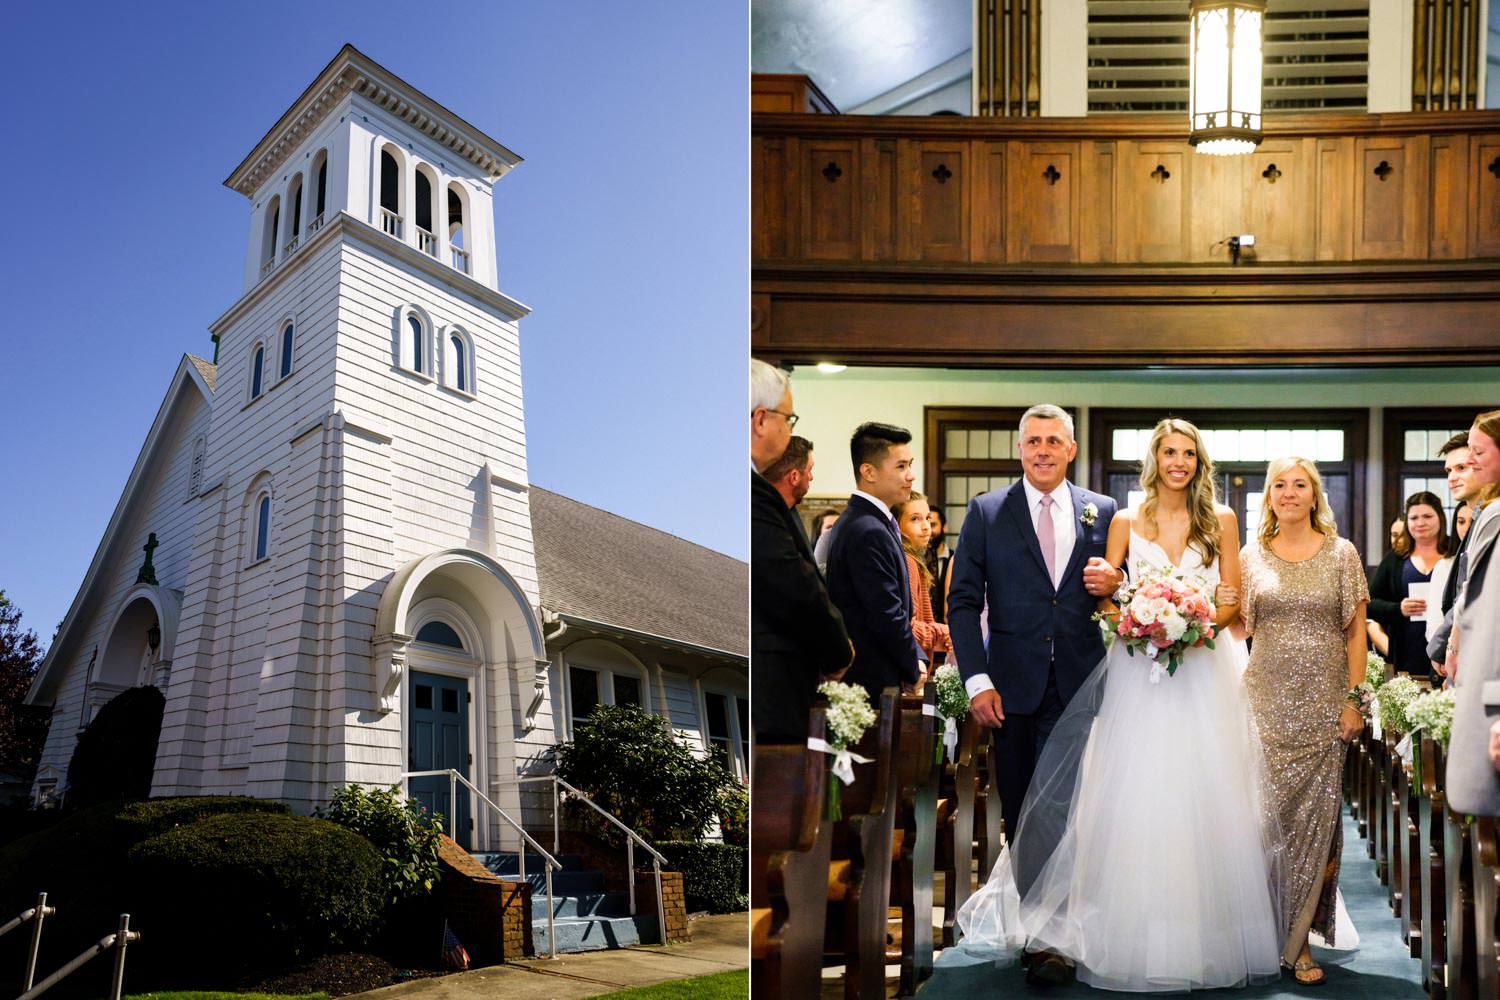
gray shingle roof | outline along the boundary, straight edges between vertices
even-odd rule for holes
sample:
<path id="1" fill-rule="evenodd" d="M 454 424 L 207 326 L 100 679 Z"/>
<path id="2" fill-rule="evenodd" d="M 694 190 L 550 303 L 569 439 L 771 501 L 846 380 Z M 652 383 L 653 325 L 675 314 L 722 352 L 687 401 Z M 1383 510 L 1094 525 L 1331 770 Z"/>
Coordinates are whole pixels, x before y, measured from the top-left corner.
<path id="1" fill-rule="evenodd" d="M 203 377 L 210 391 L 214 391 L 216 380 L 216 365 L 206 360 L 187 353 L 188 359 Z"/>
<path id="2" fill-rule="evenodd" d="M 748 655 L 748 564 L 661 531 L 532 485 L 529 493 L 542 608 L 549 611 L 743 656 Z"/>

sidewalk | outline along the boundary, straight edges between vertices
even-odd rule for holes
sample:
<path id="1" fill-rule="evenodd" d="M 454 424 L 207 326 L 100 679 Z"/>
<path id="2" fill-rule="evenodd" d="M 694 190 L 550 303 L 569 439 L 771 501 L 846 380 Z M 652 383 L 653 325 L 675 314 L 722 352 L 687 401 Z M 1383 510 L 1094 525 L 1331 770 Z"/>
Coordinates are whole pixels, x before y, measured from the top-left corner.
<path id="1" fill-rule="evenodd" d="M 579 1000 L 633 987 L 739 969 L 748 968 L 748 921 L 745 913 L 698 917 L 690 922 L 691 942 L 668 946 L 642 945 L 621 949 L 559 956 L 556 960 L 537 958 L 391 986 L 355 995 L 376 1000 L 476 1000 L 503 997 L 507 1000 Z"/>

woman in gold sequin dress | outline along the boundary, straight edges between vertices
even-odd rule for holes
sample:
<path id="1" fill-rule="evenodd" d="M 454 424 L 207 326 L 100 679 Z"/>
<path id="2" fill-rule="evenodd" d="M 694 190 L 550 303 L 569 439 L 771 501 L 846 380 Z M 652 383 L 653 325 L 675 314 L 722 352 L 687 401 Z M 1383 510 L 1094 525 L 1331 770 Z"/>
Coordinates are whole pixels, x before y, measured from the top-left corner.
<path id="1" fill-rule="evenodd" d="M 1336 887 L 1342 842 L 1340 790 L 1347 743 L 1362 729 L 1363 719 L 1346 699 L 1347 690 L 1364 680 L 1366 656 L 1365 609 L 1369 596 L 1362 562 L 1352 543 L 1338 536 L 1315 464 L 1293 456 L 1273 461 L 1268 467 L 1259 534 L 1242 551 L 1242 616 L 1253 641 L 1244 681 L 1265 751 L 1269 785 L 1267 806 L 1279 824 L 1283 842 L 1280 862 L 1281 904 L 1288 933 L 1282 956 L 1293 968 L 1298 983 L 1321 983 L 1324 971 L 1310 958 L 1308 931 L 1317 931 L 1331 947 L 1334 941 Z"/>

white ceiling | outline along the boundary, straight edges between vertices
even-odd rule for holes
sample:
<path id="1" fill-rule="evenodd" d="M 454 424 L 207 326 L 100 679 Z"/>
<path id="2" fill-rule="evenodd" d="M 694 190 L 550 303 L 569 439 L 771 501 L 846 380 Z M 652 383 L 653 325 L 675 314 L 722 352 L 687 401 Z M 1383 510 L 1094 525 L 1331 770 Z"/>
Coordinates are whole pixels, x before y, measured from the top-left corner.
<path id="1" fill-rule="evenodd" d="M 751 0 L 751 71 L 762 73 L 798 73 L 808 75 L 840 111 L 850 112 L 940 67 L 971 50 L 972 0 Z"/>

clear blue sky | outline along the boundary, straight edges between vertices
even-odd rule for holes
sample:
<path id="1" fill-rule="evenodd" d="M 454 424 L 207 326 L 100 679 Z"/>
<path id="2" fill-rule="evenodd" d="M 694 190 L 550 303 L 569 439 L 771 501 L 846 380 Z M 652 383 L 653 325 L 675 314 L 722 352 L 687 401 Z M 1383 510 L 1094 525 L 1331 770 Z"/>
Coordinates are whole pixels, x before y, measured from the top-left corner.
<path id="1" fill-rule="evenodd" d="M 74 597 L 182 353 L 212 354 L 207 325 L 240 297 L 250 203 L 221 182 L 347 41 L 525 158 L 494 190 L 501 290 L 534 309 L 521 328 L 530 480 L 540 485 L 743 559 L 747 557 L 744 420 L 748 303 L 748 6 L 732 0 L 429 3 L 265 2 L 249 6 L 207 2 L 69 3 L 8 0 L 0 5 L 0 79 L 7 97 L 7 149 L 0 161 L 7 224 L 0 254 L 6 318 L 0 381 L 0 415 L 9 445 L 0 503 L 0 584 L 46 643 Z"/>

